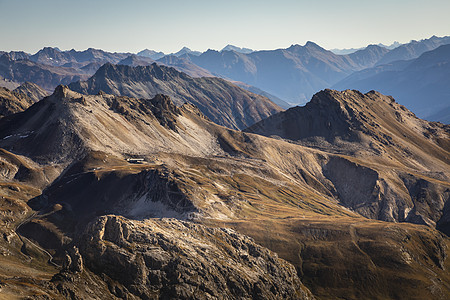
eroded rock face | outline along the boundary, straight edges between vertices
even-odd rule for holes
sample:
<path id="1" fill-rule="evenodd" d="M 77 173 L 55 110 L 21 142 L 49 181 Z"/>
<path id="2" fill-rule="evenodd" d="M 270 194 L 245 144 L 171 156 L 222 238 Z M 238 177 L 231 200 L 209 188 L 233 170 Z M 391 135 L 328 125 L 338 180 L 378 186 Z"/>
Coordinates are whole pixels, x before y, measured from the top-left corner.
<path id="1" fill-rule="evenodd" d="M 102 216 L 88 226 L 80 241 L 80 250 L 86 264 L 96 273 L 103 273 L 124 285 L 133 294 L 142 298 L 185 299 L 207 299 L 211 298 L 228 299 L 308 299 L 312 297 L 309 292 L 301 283 L 293 266 L 281 259 L 274 253 L 258 245 L 250 238 L 225 228 L 210 228 L 200 225 L 173 219 L 155 219 L 143 221 L 133 221 L 117 216 Z"/>

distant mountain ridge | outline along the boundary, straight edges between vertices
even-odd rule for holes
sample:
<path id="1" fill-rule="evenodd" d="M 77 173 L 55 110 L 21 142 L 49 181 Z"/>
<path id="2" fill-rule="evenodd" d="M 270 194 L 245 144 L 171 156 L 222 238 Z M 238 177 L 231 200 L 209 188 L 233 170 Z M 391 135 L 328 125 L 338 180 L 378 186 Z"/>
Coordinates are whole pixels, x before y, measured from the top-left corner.
<path id="1" fill-rule="evenodd" d="M 123 65 L 113 65 L 108 63 L 103 66 L 90 78 L 86 81 L 73 82 L 69 86 L 72 90 L 86 94 L 96 94 L 102 91 L 110 94 L 128 96 L 139 98 L 152 98 L 157 94 L 165 94 L 171 97 L 178 106 L 186 102 L 196 105 L 205 115 L 218 124 L 231 128 L 242 129 L 274 113 L 281 111 L 282 109 L 265 97 L 251 93 L 222 79 L 213 77 L 194 78 L 171 67 L 154 64 L 147 66 L 132 67 Z"/>
<path id="2" fill-rule="evenodd" d="M 66 83 L 67 84 L 73 81 L 87 78 L 86 74 L 79 70 L 72 68 L 51 66 L 34 62 L 30 60 L 26 59 L 15 60 L 11 58 L 9 54 L 0 55 L 0 76 L 20 84 L 26 82 L 31 82 L 37 84 L 48 91 L 54 89 L 54 87 L 62 83 Z"/>
<path id="3" fill-rule="evenodd" d="M 77 51 L 73 49 L 68 51 L 61 51 L 56 48 L 46 47 L 39 51 L 35 54 L 29 57 L 30 60 L 38 63 L 51 65 L 54 66 L 62 66 L 79 67 L 84 66 L 89 63 L 97 62 L 104 63 L 106 62 L 117 63 L 130 55 L 129 53 L 114 53 L 108 52 L 98 49 L 90 48 L 86 50 L 82 51 Z"/>
<path id="4" fill-rule="evenodd" d="M 346 56 L 338 56 L 309 41 L 305 46 L 293 45 L 289 48 L 267 51 L 258 51 L 247 54 L 240 53 L 233 51 L 219 51 L 209 50 L 198 56 L 187 56 L 192 62 L 216 75 L 243 82 L 261 89 L 289 102 L 298 103 L 305 102 L 308 97 L 318 89 L 329 85 L 339 78 L 343 79 L 359 67 Z"/>
<path id="5" fill-rule="evenodd" d="M 255 51 L 249 48 L 243 48 L 228 44 L 228 45 L 223 48 L 220 51 L 220 52 L 225 51 L 233 51 L 246 54 L 254 52 Z"/>
<path id="6" fill-rule="evenodd" d="M 92 75 L 102 65 L 107 62 L 135 66 L 144 66 L 152 63 L 156 58 L 159 63 L 177 68 L 193 77 L 214 76 L 237 82 L 241 82 L 255 90 L 262 90 L 261 94 L 272 95 L 273 100 L 290 105 L 301 105 L 307 102 L 314 93 L 325 88 L 337 87 L 337 83 L 350 76 L 371 73 L 370 69 L 379 66 L 392 65 L 392 69 L 398 69 L 400 60 L 410 60 L 418 57 L 426 51 L 430 51 L 442 45 L 450 43 L 450 37 L 433 37 L 404 44 L 395 43 L 388 46 L 380 44 L 368 46 L 345 55 L 339 55 L 327 50 L 312 42 L 308 42 L 304 45 L 293 45 L 289 48 L 272 50 L 256 51 L 227 44 L 221 51 L 209 50 L 204 52 L 194 51 L 186 47 L 175 53 L 166 55 L 162 52 L 147 49 L 139 52 L 138 56 L 128 53 L 111 53 L 91 48 L 83 51 L 62 51 L 56 48 L 45 47 L 33 55 L 20 51 L 2 52 L 9 56 L 12 61 L 28 60 L 39 64 L 52 73 L 64 73 L 68 75 Z M 50 91 L 58 84 L 66 84 L 74 80 L 69 76 L 53 76 L 51 84 L 45 83 L 41 80 L 42 76 L 10 76 L 6 73 L 0 73 L 4 80 L 0 81 L 0 85 L 4 85 L 12 88 L 26 81 L 34 82 Z M 50 69 L 62 67 L 67 69 Z M 402 102 L 401 97 L 396 97 Z"/>
<path id="7" fill-rule="evenodd" d="M 154 60 L 160 59 L 161 58 L 165 56 L 166 55 L 162 52 L 155 51 L 153 50 L 145 49 L 137 53 L 138 56 L 141 56 L 150 58 Z"/>
<path id="8" fill-rule="evenodd" d="M 434 49 L 441 45 L 450 43 L 450 37 L 433 37 L 419 41 L 412 41 L 391 50 L 379 45 L 372 45 L 349 54 L 339 55 L 327 50 L 312 42 L 307 42 L 304 46 L 294 45 L 285 49 L 262 51 L 257 51 L 247 54 L 231 51 L 219 51 L 209 50 L 198 56 L 185 56 L 200 67 L 208 70 L 215 75 L 242 82 L 259 88 L 288 102 L 299 104 L 306 103 L 314 93 L 322 89 L 331 87 L 339 81 L 355 72 L 394 60 L 415 58 L 427 51 Z"/>
<path id="9" fill-rule="evenodd" d="M 356 89 L 366 92 L 370 90 L 375 89 L 385 94 L 389 94 L 393 96 L 402 104 L 422 118 L 428 119 L 431 121 L 440 121 L 448 123 L 450 116 L 448 113 L 450 108 L 450 45 L 444 45 L 431 51 L 426 52 L 416 59 L 398 61 L 357 72 L 337 83 L 333 88 L 340 89 Z"/>

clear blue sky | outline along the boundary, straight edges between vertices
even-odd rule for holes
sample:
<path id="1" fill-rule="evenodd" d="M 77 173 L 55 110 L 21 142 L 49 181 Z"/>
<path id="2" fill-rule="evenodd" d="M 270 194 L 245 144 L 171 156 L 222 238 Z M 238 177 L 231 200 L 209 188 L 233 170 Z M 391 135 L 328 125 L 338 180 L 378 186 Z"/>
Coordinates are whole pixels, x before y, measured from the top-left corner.
<path id="1" fill-rule="evenodd" d="M 441 36 L 450 35 L 450 0 L 389 0 L 367 1 L 363 0 L 283 1 L 224 0 L 220 1 L 208 0 L 170 0 L 150 1 L 82 0 L 78 1 L 66 0 L 0 0 L 0 50 L 22 50 L 33 53 L 45 46 L 55 46 L 65 50 L 72 49 L 83 50 L 90 47 L 103 49 L 109 51 L 136 52 L 146 48 L 170 52 L 178 51 L 184 45 L 194 50 L 219 49 L 229 44 L 256 49 L 272 49 L 288 47 L 292 44 L 304 44 L 309 39 L 328 49 L 359 47 L 372 43 L 382 43 L 389 44 L 394 41 L 407 42 L 413 39 L 423 39 L 434 35 Z"/>

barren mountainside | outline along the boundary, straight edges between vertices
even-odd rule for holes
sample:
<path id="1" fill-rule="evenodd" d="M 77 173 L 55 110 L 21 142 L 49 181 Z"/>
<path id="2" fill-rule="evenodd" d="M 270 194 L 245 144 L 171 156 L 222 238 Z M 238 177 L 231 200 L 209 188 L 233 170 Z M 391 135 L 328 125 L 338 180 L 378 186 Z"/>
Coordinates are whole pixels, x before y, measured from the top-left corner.
<path id="1" fill-rule="evenodd" d="M 89 80 L 71 83 L 69 87 L 74 90 L 86 94 L 96 94 L 101 91 L 111 94 L 142 98 L 151 98 L 160 93 L 170 96 L 176 105 L 181 105 L 186 102 L 194 104 L 211 120 L 221 125 L 235 129 L 242 129 L 274 113 L 281 111 L 282 109 L 265 97 L 249 92 L 222 79 L 216 78 L 194 78 L 173 68 L 154 64 L 147 66 L 134 67 L 119 65 L 105 64 Z"/>
<path id="2" fill-rule="evenodd" d="M 366 94 L 349 90 L 341 92 L 325 90 L 316 94 L 308 104 L 303 107 L 295 107 L 270 117 L 250 127 L 245 131 L 270 136 L 277 136 L 310 147 L 354 157 L 359 160 L 351 166 L 341 158 L 332 162 L 339 172 L 327 170 L 328 177 L 339 183 L 336 187 L 342 203 L 368 217 L 384 220 L 407 221 L 426 224 L 441 227 L 448 234 L 447 216 L 432 217 L 437 211 L 446 212 L 444 208 L 450 196 L 448 181 L 448 166 L 450 162 L 450 126 L 439 123 L 429 122 L 419 119 L 392 98 L 373 91 Z M 367 194 L 358 196 L 353 189 L 346 186 L 350 180 L 355 180 L 354 184 L 364 186 Z M 415 179 L 403 171 L 412 168 L 426 177 Z M 399 167 L 402 171 L 394 175 L 391 171 L 387 172 L 384 168 L 390 166 Z M 421 194 L 422 189 L 432 187 L 433 191 L 429 190 L 426 194 Z M 360 167 L 360 160 L 365 162 L 366 167 Z M 367 200 L 362 204 L 358 198 Z M 345 172 L 345 165 L 351 168 Z M 398 189 L 399 183 L 402 188 Z"/>
<path id="3" fill-rule="evenodd" d="M 33 83 L 29 82 L 25 82 L 14 90 L 15 92 L 19 92 L 20 93 L 25 94 L 29 97 L 35 102 L 39 101 L 40 100 L 49 95 L 49 93 L 47 92 L 39 86 Z"/>
<path id="4" fill-rule="evenodd" d="M 0 117 L 3 117 L 12 114 L 20 112 L 26 109 L 34 103 L 38 101 L 48 95 L 47 92 L 40 87 L 32 83 L 26 82 L 19 86 L 12 91 L 11 91 L 6 88 L 0 87 Z"/>
<path id="5" fill-rule="evenodd" d="M 228 129 L 211 122 L 192 104 L 177 106 L 166 96 L 158 95 L 150 100 L 104 94 L 84 95 L 60 85 L 52 95 L 36 103 L 22 113 L 0 119 L 1 201 L 8 204 L 8 210 L 1 210 L 0 223 L 4 236 L 0 241 L 0 250 L 9 255 L 0 257 L 2 291 L 10 295 L 84 298 L 88 297 L 171 298 L 190 299 L 194 294 L 222 298 L 345 298 L 349 299 L 372 298 L 442 299 L 449 295 L 450 239 L 441 232 L 449 233 L 449 194 L 448 127 L 420 120 L 392 99 L 375 92 L 364 95 L 353 91 L 339 92 L 327 90 L 317 94 L 295 119 L 297 108 L 278 114 L 250 128 L 268 129 L 267 135 L 276 134 L 292 141 Z M 307 135 L 298 124 L 309 127 Z"/>

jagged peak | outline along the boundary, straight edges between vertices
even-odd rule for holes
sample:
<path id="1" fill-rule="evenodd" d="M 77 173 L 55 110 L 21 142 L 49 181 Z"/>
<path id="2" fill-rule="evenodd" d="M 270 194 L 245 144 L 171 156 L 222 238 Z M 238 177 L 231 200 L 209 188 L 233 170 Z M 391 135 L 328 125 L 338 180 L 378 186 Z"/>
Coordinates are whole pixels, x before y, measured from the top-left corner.
<path id="1" fill-rule="evenodd" d="M 61 99 L 74 98 L 78 98 L 82 97 L 82 95 L 76 92 L 71 90 L 68 86 L 64 85 L 58 85 L 51 96 L 52 98 L 60 100 Z"/>
<path id="2" fill-rule="evenodd" d="M 63 98 L 67 96 L 69 90 L 68 86 L 64 85 L 58 85 L 55 89 L 53 94 L 54 96 Z"/>
<path id="3" fill-rule="evenodd" d="M 303 46 L 298 44 L 294 44 L 292 45 L 288 48 L 285 50 L 292 51 L 305 51 L 313 49 L 317 50 L 326 51 L 328 51 L 321 47 L 317 44 L 311 41 L 307 41 L 305 45 Z"/>
<path id="4" fill-rule="evenodd" d="M 319 47 L 320 49 L 320 46 L 314 42 L 310 41 L 307 41 L 305 45 L 305 47 Z"/>
<path id="5" fill-rule="evenodd" d="M 219 51 L 212 49 L 206 49 L 208 50 L 204 52 L 204 54 L 208 54 L 219 53 Z"/>
<path id="6" fill-rule="evenodd" d="M 93 76 L 94 77 L 104 77 L 113 76 L 116 74 L 120 76 L 126 74 L 127 78 L 131 79 L 137 76 L 153 76 L 158 78 L 169 75 L 172 76 L 184 76 L 189 77 L 187 74 L 180 72 L 173 67 L 161 65 L 155 62 L 151 63 L 150 65 L 138 66 L 134 66 L 119 64 L 113 64 L 108 62 L 101 66 Z"/>

